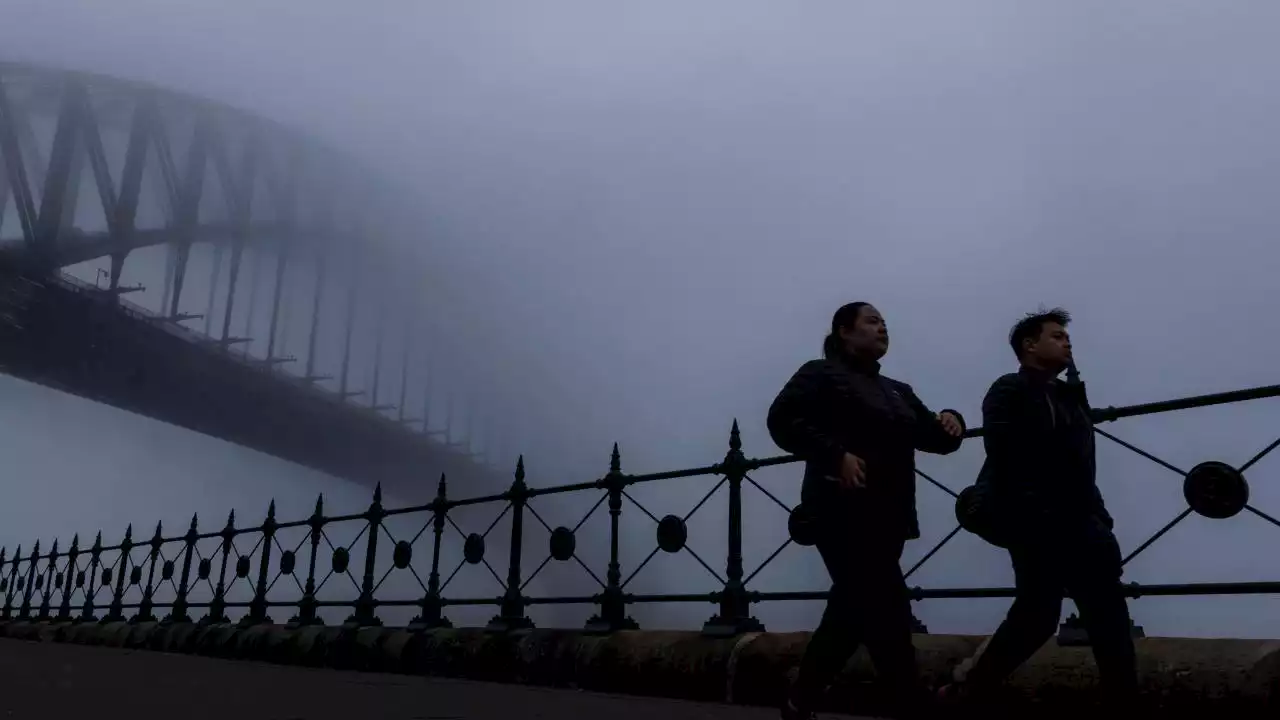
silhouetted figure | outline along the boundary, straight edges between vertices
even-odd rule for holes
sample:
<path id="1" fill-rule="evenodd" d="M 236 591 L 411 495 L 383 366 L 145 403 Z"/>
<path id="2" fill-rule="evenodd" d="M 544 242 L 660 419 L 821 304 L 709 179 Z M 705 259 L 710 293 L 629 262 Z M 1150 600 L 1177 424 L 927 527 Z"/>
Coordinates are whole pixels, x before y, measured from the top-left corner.
<path id="1" fill-rule="evenodd" d="M 1130 700 L 1136 688 L 1135 656 L 1127 605 L 1121 582 L 1122 560 L 1111 517 L 1097 488 L 1093 425 L 1081 385 L 1058 381 L 1057 376 L 1073 364 L 1067 311 L 1057 309 L 1026 316 L 1013 328 L 1009 341 L 1020 363 L 1019 371 L 997 379 L 983 400 L 984 440 L 987 457 L 973 490 L 972 516 L 965 525 L 1011 553 L 1017 595 L 1006 617 L 963 683 L 944 688 L 943 695 L 982 694 L 1012 673 L 1054 635 L 1060 621 L 1063 598 L 1069 595 L 1075 602 L 1091 643 L 1105 690 Z"/>
<path id="2" fill-rule="evenodd" d="M 913 613 L 899 560 L 906 540 L 919 537 L 915 498 L 914 453 L 919 450 L 947 455 L 960 447 L 964 430 L 963 420 L 955 410 L 932 414 L 906 384 L 881 375 L 879 361 L 888 350 L 888 332 L 880 313 L 868 303 L 851 303 L 837 310 L 823 348 L 825 359 L 808 362 L 797 371 L 773 402 L 768 414 L 768 428 L 777 446 L 805 460 L 801 508 L 809 519 L 819 551 L 833 583 L 822 619 L 811 639 L 781 716 L 787 720 L 810 718 L 814 704 L 861 643 L 866 643 L 878 675 L 905 707 L 921 700 L 912 634 Z"/>

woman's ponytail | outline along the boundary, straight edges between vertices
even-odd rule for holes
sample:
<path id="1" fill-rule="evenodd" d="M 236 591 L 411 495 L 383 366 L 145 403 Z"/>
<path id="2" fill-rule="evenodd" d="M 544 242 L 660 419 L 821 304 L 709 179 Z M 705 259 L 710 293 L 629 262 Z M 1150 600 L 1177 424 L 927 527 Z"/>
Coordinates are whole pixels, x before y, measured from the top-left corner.
<path id="1" fill-rule="evenodd" d="M 837 333 L 833 332 L 827 335 L 823 342 L 822 349 L 823 357 L 829 360 L 837 358 L 841 353 L 841 338 Z"/>

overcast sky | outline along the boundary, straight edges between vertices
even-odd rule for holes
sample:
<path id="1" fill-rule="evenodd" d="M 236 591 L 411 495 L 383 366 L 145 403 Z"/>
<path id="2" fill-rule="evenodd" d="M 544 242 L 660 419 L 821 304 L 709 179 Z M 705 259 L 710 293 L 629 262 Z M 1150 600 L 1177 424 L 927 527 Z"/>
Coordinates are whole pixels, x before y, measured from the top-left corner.
<path id="1" fill-rule="evenodd" d="M 393 177 L 420 206 L 422 252 L 431 259 L 415 303 L 432 294 L 450 340 L 442 383 L 456 383 L 511 419 L 505 446 L 525 452 L 535 485 L 587 480 L 606 471 L 610 442 L 621 442 L 625 469 L 640 472 L 706 464 L 723 455 L 730 421 L 738 417 L 749 456 L 776 454 L 764 428 L 764 410 L 791 371 L 816 354 L 832 309 L 849 300 L 871 300 L 886 314 L 894 341 L 885 372 L 912 384 L 930 406 L 958 408 L 976 425 L 985 387 L 1014 364 L 1004 338 L 1017 316 L 1044 303 L 1072 309 L 1078 359 L 1095 405 L 1120 405 L 1277 382 L 1274 298 L 1280 188 L 1280 96 L 1271 80 L 1280 55 L 1273 38 L 1280 7 L 1263 2 L 704 2 L 213 2 L 0 0 L 0 44 L 8 58 L 137 78 L 211 97 L 302 128 Z M 193 434 L 3 379 L 4 452 L 12 469 L 7 506 L 24 516 L 0 533 L 8 543 L 139 523 L 185 523 L 194 509 L 220 524 L 231 505 L 258 519 L 270 495 L 295 516 L 308 512 L 318 488 L 346 510 L 366 503 L 367 491 Z M 1127 579 L 1148 582 L 1277 579 L 1280 567 L 1264 550 L 1280 531 L 1244 515 L 1219 524 L 1193 517 L 1131 565 Z M 1276 402 L 1121 422 L 1107 429 L 1186 468 L 1209 458 L 1240 464 L 1280 433 Z M 1126 547 L 1134 546 L 1184 507 L 1179 477 L 1109 444 L 1100 445 L 1101 482 Z M 1136 601 L 1133 614 L 1153 634 L 1276 635 L 1280 617 L 1272 598 Z M 1011 577 L 1004 556 L 963 534 L 911 580 L 926 586 L 1007 583 Z M 935 631 L 989 631 L 1006 601 L 937 601 L 916 610 Z M 757 590 L 820 588 L 826 583 L 815 553 L 791 548 L 753 582 Z M 748 570 L 783 540 L 783 517 L 749 491 Z M 656 558 L 645 590 L 708 590 L 715 583 L 688 557 Z M 692 521 L 691 544 L 723 573 L 723 495 Z M 922 484 L 925 537 L 907 551 L 911 563 L 952 528 L 950 499 Z M 656 515 L 686 512 L 711 485 L 685 482 L 636 491 Z M 952 459 L 923 458 L 921 465 L 957 490 L 972 481 L 982 454 L 976 443 Z M 812 627 L 820 607 L 798 603 L 758 609 L 772 628 Z M 1255 504 L 1280 515 L 1272 458 L 1251 473 Z M 758 479 L 789 504 L 798 498 L 799 467 L 763 471 Z M 651 523 L 628 509 L 632 536 L 624 576 L 651 548 Z M 700 623 L 712 607 L 635 612 L 648 625 Z M 548 523 L 573 525 L 595 498 L 545 503 Z M 570 567 L 542 589 L 586 593 Z M 162 253 L 136 265 L 156 274 Z M 577 625 L 577 610 L 554 620 Z"/>

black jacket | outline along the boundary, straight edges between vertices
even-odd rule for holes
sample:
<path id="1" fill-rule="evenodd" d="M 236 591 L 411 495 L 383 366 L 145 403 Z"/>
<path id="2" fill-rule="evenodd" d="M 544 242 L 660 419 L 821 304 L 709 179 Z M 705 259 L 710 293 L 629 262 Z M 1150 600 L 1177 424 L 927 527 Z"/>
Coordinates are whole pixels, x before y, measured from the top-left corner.
<path id="1" fill-rule="evenodd" d="M 801 502 L 821 520 L 855 523 L 861 528 L 909 538 L 920 537 L 915 500 L 915 450 L 948 455 L 959 448 L 963 438 L 949 435 L 907 384 L 880 375 L 879 363 L 845 359 L 809 361 L 796 372 L 771 405 L 766 424 L 777 446 L 802 458 L 806 463 Z M 843 455 L 847 452 L 862 458 L 866 464 L 867 488 L 843 490 L 833 478 L 840 478 Z"/>
<path id="2" fill-rule="evenodd" d="M 1113 523 L 1096 484 L 1096 463 L 1093 427 L 1086 399 L 1075 388 L 1059 380 L 1041 377 L 1026 369 L 1003 376 L 993 383 L 983 401 L 984 444 L 987 456 L 974 488 L 983 508 L 984 522 L 998 529 L 1007 543 L 1030 540 L 1041 534 L 1079 531 L 1110 534 Z"/>

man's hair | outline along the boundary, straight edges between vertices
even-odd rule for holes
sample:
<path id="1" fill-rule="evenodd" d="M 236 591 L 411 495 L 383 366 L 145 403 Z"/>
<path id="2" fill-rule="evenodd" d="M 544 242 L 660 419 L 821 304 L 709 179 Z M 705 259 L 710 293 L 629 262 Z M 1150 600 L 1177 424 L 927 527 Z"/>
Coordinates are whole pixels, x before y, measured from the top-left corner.
<path id="1" fill-rule="evenodd" d="M 1066 327 L 1071 321 L 1071 315 L 1064 309 L 1059 307 L 1046 310 L 1042 309 L 1034 313 L 1030 313 L 1016 323 L 1009 334 L 1009 342 L 1016 356 L 1021 360 L 1023 353 L 1023 343 L 1027 340 L 1035 340 L 1039 338 L 1045 325 L 1052 323 Z"/>

